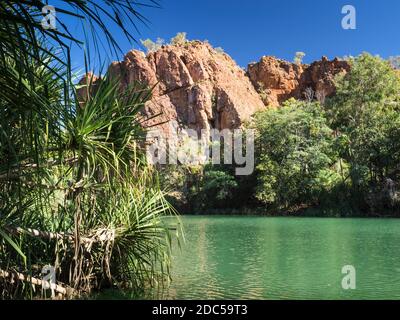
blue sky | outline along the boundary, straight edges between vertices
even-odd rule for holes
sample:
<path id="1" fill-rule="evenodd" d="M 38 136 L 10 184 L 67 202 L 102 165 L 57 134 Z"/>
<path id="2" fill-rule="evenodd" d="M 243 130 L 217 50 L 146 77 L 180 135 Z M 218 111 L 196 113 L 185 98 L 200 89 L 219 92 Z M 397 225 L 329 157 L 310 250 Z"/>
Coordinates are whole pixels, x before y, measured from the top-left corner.
<path id="1" fill-rule="evenodd" d="M 296 51 L 306 52 L 305 62 L 311 62 L 325 55 L 331 58 L 336 56 L 355 55 L 366 51 L 386 57 L 400 54 L 400 0 L 303 0 L 299 1 L 289 0 L 162 0 L 162 9 L 148 8 L 141 9 L 141 13 L 151 21 L 148 27 L 139 24 L 140 34 L 133 33 L 140 39 L 161 37 L 168 40 L 178 32 L 186 31 L 189 39 L 209 40 L 212 45 L 222 47 L 238 64 L 244 67 L 250 62 L 258 60 L 262 55 L 272 55 L 288 60 L 292 60 Z M 343 5 L 351 4 L 357 9 L 357 30 L 343 30 L 340 22 L 344 16 L 341 12 Z M 139 46 L 130 44 L 116 28 L 110 27 L 124 52 Z M 83 66 L 82 51 L 74 48 L 71 56 L 75 67 Z M 112 60 L 121 59 L 122 55 L 110 57 L 103 52 L 102 59 Z M 73 26 L 73 20 L 65 22 Z"/>

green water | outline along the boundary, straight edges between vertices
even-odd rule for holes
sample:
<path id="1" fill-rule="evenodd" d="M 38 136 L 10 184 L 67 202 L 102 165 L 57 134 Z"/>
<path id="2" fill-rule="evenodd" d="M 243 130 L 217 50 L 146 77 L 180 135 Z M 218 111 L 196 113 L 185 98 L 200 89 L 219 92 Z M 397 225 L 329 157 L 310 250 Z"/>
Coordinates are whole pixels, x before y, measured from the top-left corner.
<path id="1" fill-rule="evenodd" d="M 330 219 L 308 218 L 221 217 L 208 216 L 182 218 L 185 229 L 186 243 L 180 251 L 175 248 L 172 269 L 173 282 L 162 298 L 170 299 L 400 299 L 400 220 L 392 219 Z M 341 272 L 344 265 L 353 265 L 356 270 L 356 290 L 343 290 L 341 283 L 344 276 Z"/>

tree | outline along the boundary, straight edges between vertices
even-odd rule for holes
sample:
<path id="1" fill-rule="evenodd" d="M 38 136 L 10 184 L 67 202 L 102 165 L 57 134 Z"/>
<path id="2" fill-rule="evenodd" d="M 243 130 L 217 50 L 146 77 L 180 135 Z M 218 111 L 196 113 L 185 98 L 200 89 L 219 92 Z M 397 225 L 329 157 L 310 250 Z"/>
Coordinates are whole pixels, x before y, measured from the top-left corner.
<path id="1" fill-rule="evenodd" d="M 364 53 L 358 57 L 350 59 L 351 71 L 346 74 L 339 74 L 335 81 L 336 89 L 336 94 L 327 106 L 330 118 L 334 120 L 331 125 L 336 128 L 343 128 L 352 129 L 359 126 L 364 112 L 378 112 L 397 108 L 397 102 L 400 96 L 400 78 L 387 61 L 385 61 L 380 58 Z"/>
<path id="2" fill-rule="evenodd" d="M 172 46 L 173 45 L 184 45 L 187 41 L 187 37 L 186 39 L 187 33 L 185 32 L 178 32 L 175 37 L 171 38 L 170 42 Z"/>
<path id="3" fill-rule="evenodd" d="M 234 169 L 223 165 L 217 165 L 206 164 L 196 166 L 172 165 L 164 167 L 161 171 L 161 182 L 164 188 L 168 190 L 172 201 L 177 207 L 181 207 L 186 211 L 192 213 L 198 213 L 208 209 L 228 208 L 232 208 L 233 197 L 237 196 L 238 182 L 230 171 L 234 171 Z"/>
<path id="4" fill-rule="evenodd" d="M 142 45 L 147 49 L 147 52 L 153 52 L 158 50 L 164 45 L 165 41 L 165 40 L 161 38 L 157 38 L 156 42 L 153 42 L 151 39 L 141 40 Z"/>
<path id="5" fill-rule="evenodd" d="M 304 58 L 306 54 L 303 52 L 296 52 L 294 60 L 294 63 L 299 65 L 302 64 L 303 58 Z"/>
<path id="6" fill-rule="evenodd" d="M 359 199 L 358 206 L 371 206 L 380 195 L 388 179 L 395 181 L 399 180 L 398 164 L 400 159 L 398 151 L 400 139 L 398 127 L 399 123 L 399 107 L 400 79 L 398 75 L 388 62 L 376 56 L 365 53 L 357 57 L 350 59 L 351 69 L 347 74 L 339 76 L 336 80 L 337 95 L 329 100 L 326 105 L 328 116 L 335 133 L 343 142 L 338 150 L 341 156 L 350 165 L 349 172 L 353 196 Z"/>
<path id="7" fill-rule="evenodd" d="M 204 197 L 204 201 L 209 202 L 209 207 L 214 208 L 226 207 L 227 201 L 232 200 L 233 193 L 235 189 L 237 189 L 238 185 L 234 177 L 225 171 L 212 168 L 211 166 L 205 168 L 204 175 L 202 180 L 201 187 L 200 191 Z"/>
<path id="8" fill-rule="evenodd" d="M 295 205 L 314 204 L 318 201 L 318 196 L 320 192 L 331 187 L 341 177 L 332 167 L 337 160 L 332 149 L 332 131 L 328 126 L 321 107 L 316 103 L 299 102 L 291 99 L 278 109 L 271 109 L 261 112 L 256 115 L 254 127 L 257 131 L 256 147 L 257 153 L 257 176 L 256 197 L 266 205 L 281 209 L 287 209 Z"/>

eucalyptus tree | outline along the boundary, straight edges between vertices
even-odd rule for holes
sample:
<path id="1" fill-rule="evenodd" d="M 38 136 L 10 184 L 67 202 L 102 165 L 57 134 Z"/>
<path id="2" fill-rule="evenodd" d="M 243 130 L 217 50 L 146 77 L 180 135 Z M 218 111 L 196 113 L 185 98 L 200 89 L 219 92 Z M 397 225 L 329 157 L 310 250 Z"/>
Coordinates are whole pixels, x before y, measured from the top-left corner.
<path id="1" fill-rule="evenodd" d="M 328 125 L 322 108 L 318 103 L 302 102 L 291 99 L 278 109 L 269 109 L 256 114 L 254 126 L 257 131 L 256 142 L 256 153 L 257 163 L 256 170 L 257 182 L 255 190 L 255 195 L 262 203 L 271 208 L 287 210 L 295 207 L 318 204 L 320 193 L 334 186 L 341 177 L 335 167 L 337 160 L 336 154 L 333 149 L 334 138 Z"/>
<path id="2" fill-rule="evenodd" d="M 350 59 L 351 69 L 347 74 L 340 75 L 336 80 L 337 91 L 336 96 L 330 99 L 326 105 L 328 117 L 332 126 L 341 142 L 339 150 L 340 156 L 350 165 L 349 176 L 354 195 L 358 195 L 363 202 L 375 202 L 371 198 L 376 198 L 381 191 L 386 187 L 388 181 L 399 181 L 399 149 L 400 145 L 399 124 L 400 118 L 399 114 L 400 106 L 400 78 L 398 72 L 386 61 L 379 57 L 365 53 L 357 57 Z"/>

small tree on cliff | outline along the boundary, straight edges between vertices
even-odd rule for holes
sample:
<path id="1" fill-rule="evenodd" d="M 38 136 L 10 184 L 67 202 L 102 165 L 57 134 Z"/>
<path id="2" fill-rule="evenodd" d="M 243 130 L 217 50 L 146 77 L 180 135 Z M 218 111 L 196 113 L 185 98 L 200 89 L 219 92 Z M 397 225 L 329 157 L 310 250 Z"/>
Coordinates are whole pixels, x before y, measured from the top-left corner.
<path id="1" fill-rule="evenodd" d="M 179 32 L 175 37 L 171 38 L 171 42 L 170 40 L 171 45 L 182 45 L 186 43 L 187 41 L 187 37 L 186 39 L 187 33 L 185 32 Z"/>
<path id="2" fill-rule="evenodd" d="M 151 39 L 141 40 L 142 45 L 147 49 L 147 52 L 152 52 L 156 51 L 162 47 L 163 44 L 164 46 L 165 40 L 161 38 L 157 38 L 156 42 L 152 41 Z"/>
<path id="3" fill-rule="evenodd" d="M 294 60 L 294 63 L 299 65 L 302 64 L 303 60 L 303 58 L 304 58 L 306 54 L 303 52 L 296 52 Z"/>

